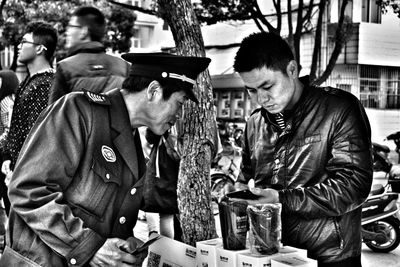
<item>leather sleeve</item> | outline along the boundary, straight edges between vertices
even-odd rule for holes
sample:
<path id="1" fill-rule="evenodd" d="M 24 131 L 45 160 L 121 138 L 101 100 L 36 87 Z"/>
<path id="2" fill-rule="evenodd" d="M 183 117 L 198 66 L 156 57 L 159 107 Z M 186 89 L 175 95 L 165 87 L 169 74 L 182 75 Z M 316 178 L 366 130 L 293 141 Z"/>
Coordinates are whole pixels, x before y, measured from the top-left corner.
<path id="1" fill-rule="evenodd" d="M 289 213 L 295 213 L 308 219 L 329 216 L 340 216 L 359 207 L 365 200 L 369 193 L 372 182 L 372 159 L 370 134 L 370 126 L 364 109 L 358 101 L 354 101 L 335 115 L 335 120 L 332 124 L 330 131 L 327 133 L 331 156 L 325 168 L 328 177 L 321 177 L 321 182 L 312 186 L 293 189 L 288 189 L 280 191 L 280 201 L 283 205 L 283 210 Z"/>
<path id="2" fill-rule="evenodd" d="M 89 107 L 75 107 L 73 101 L 61 101 L 51 106 L 42 113 L 27 139 L 21 152 L 21 156 L 17 163 L 9 189 L 9 196 L 15 211 L 44 242 L 53 250 L 68 260 L 73 258 L 77 266 L 82 266 L 89 260 L 104 243 L 106 239 L 90 229 L 85 227 L 83 221 L 79 218 L 74 216 L 69 206 L 65 203 L 63 193 L 69 185 L 73 179 L 85 149 L 85 144 L 91 132 L 90 113 Z"/>
<path id="3" fill-rule="evenodd" d="M 242 151 L 242 159 L 240 171 L 236 182 L 240 183 L 245 184 L 247 185 L 249 181 L 253 178 L 254 178 L 254 174 L 251 162 L 251 153 L 249 149 L 249 137 L 248 139 L 249 131 L 248 133 L 249 128 L 251 128 L 250 124 L 252 123 L 248 122 L 245 129 L 243 139 L 244 143 Z"/>

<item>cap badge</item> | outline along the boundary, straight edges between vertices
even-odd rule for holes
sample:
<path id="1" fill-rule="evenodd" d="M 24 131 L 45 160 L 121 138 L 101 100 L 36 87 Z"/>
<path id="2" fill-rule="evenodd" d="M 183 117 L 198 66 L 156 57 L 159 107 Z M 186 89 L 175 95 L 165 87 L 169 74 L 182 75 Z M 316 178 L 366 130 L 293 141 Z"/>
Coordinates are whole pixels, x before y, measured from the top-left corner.
<path id="1" fill-rule="evenodd" d="M 175 74 L 177 73 L 172 73 L 162 72 L 161 75 L 163 78 L 167 78 L 168 77 L 174 79 L 182 80 L 183 82 L 187 82 L 192 84 L 195 85 L 196 83 L 196 81 L 185 76 L 186 75 Z"/>
<path id="2" fill-rule="evenodd" d="M 104 157 L 107 162 L 115 162 L 116 160 L 116 156 L 113 150 L 109 147 L 105 145 L 103 145 L 101 150 L 102 152 L 103 157 Z"/>

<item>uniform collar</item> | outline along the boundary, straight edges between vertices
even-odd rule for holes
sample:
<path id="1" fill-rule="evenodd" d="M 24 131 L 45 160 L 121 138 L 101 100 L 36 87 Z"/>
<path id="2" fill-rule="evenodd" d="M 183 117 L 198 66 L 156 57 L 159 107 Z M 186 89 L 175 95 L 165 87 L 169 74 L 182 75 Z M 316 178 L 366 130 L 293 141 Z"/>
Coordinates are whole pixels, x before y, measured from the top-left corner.
<path id="1" fill-rule="evenodd" d="M 144 173 L 145 169 L 145 162 L 141 145 L 139 134 L 137 129 L 133 129 L 130 123 L 128 111 L 125 102 L 119 88 L 117 88 L 107 93 L 111 103 L 110 110 L 111 126 L 117 133 L 113 139 L 113 143 L 117 148 L 121 155 L 133 174 L 136 178 L 136 181 L 140 179 Z"/>

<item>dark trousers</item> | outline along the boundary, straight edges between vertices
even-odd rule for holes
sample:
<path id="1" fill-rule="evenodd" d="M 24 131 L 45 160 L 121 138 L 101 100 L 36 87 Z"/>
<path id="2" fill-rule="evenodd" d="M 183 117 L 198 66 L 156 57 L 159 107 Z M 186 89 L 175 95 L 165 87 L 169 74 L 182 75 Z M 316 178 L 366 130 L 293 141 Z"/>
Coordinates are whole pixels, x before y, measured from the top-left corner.
<path id="1" fill-rule="evenodd" d="M 330 263 L 318 263 L 318 267 L 362 267 L 361 262 L 361 255 L 359 256 L 348 258 L 342 261 Z"/>

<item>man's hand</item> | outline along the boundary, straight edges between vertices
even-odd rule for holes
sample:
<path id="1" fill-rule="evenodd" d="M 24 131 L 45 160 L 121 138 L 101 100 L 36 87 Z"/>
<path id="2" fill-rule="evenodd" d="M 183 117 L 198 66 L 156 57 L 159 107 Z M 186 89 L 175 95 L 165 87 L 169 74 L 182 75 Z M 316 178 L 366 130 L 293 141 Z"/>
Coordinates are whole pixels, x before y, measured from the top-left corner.
<path id="1" fill-rule="evenodd" d="M 11 171 L 10 168 L 11 161 L 10 160 L 6 160 L 2 163 L 1 172 L 6 175 Z"/>
<path id="2" fill-rule="evenodd" d="M 265 189 L 257 188 L 251 188 L 250 190 L 251 192 L 260 197 L 256 200 L 247 200 L 248 204 L 252 205 L 259 204 L 278 203 L 279 201 L 279 195 L 278 191 L 270 188 Z"/>
<path id="3" fill-rule="evenodd" d="M 132 243 L 130 239 L 126 240 L 127 241 L 117 238 L 112 238 L 106 240 L 102 247 L 98 250 L 89 263 L 92 267 L 113 266 L 117 267 L 132 266 L 141 266 L 144 259 L 141 254 L 134 256 L 130 254 L 134 251 L 134 249 L 142 243 L 144 243 L 137 239 Z M 147 256 L 147 250 L 146 253 Z"/>

